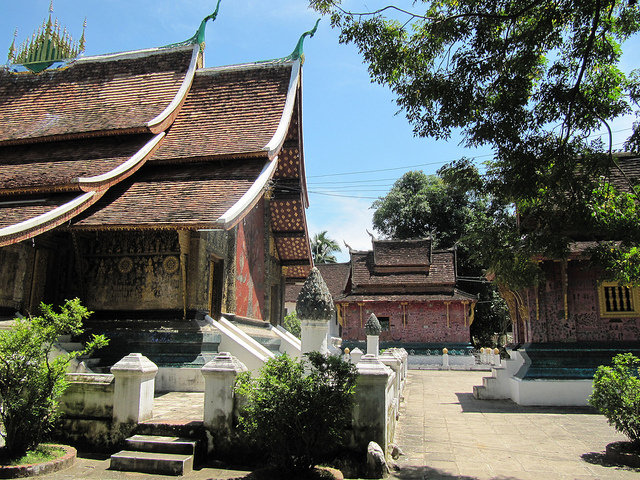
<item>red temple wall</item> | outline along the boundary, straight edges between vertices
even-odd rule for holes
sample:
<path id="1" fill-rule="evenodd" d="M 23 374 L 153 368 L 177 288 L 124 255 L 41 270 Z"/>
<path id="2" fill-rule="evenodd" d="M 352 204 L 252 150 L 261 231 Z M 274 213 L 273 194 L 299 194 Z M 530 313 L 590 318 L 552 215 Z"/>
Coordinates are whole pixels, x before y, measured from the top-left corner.
<path id="1" fill-rule="evenodd" d="M 537 290 L 532 288 L 524 292 L 523 298 L 528 304 L 529 317 L 526 340 L 532 342 L 618 341 L 631 341 L 640 338 L 640 317 L 602 318 L 600 312 L 597 275 L 597 271 L 584 269 L 584 264 L 578 261 L 570 261 L 567 265 L 567 312 L 565 316 L 565 304 L 562 280 L 562 267 L 560 262 L 544 262 L 543 267 L 546 277 L 544 282 Z"/>
<path id="2" fill-rule="evenodd" d="M 266 283 L 265 262 L 264 200 L 261 200 L 241 222 L 238 227 L 236 250 L 236 314 L 242 316 L 258 319 L 263 319 Z"/>
<path id="3" fill-rule="evenodd" d="M 471 308 L 459 302 L 452 302 L 449 306 L 449 321 L 447 326 L 447 306 L 442 302 L 429 302 L 409 303 L 406 307 L 406 322 L 403 315 L 403 306 L 396 302 L 367 302 L 362 306 L 362 318 L 360 313 L 361 307 L 356 303 L 351 303 L 343 312 L 344 323 L 342 334 L 343 340 L 362 341 L 366 340 L 364 325 L 372 312 L 378 317 L 389 317 L 390 330 L 381 332 L 380 342 L 451 343 L 466 343 L 470 341 L 469 322 L 464 310 Z"/>

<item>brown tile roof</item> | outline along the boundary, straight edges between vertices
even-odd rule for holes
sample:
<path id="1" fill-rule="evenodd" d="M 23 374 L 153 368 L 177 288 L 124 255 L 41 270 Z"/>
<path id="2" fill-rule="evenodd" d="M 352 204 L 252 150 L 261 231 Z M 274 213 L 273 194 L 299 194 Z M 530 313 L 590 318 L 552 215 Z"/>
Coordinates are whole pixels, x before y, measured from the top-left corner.
<path id="1" fill-rule="evenodd" d="M 171 128 L 162 147 L 150 161 L 161 161 L 180 159 L 191 157 L 234 156 L 256 154 L 267 156 L 263 148 L 271 139 L 279 124 L 283 111 L 292 70 L 292 63 L 264 64 L 198 70 L 191 90 L 183 107 Z"/>
<path id="2" fill-rule="evenodd" d="M 385 267 L 410 266 L 424 266 L 429 265 L 431 254 L 431 239 L 420 239 L 418 240 L 377 240 L 373 241 L 373 250 L 376 266 Z"/>
<path id="3" fill-rule="evenodd" d="M 629 154 L 619 154 L 614 156 L 615 160 L 620 167 L 620 169 L 613 167 L 610 171 L 611 173 L 610 182 L 620 190 L 627 192 L 630 190 L 629 182 L 636 184 L 640 184 L 640 157 Z"/>
<path id="4" fill-rule="evenodd" d="M 424 288 L 429 290 L 440 287 L 452 288 L 455 283 L 455 276 L 454 253 L 451 251 L 433 252 L 431 266 L 429 272 L 380 273 L 375 271 L 374 254 L 371 250 L 367 252 L 351 252 L 352 273 L 353 291 L 359 291 L 384 287 L 393 289 L 399 292 L 408 287 L 414 288 Z"/>
<path id="5" fill-rule="evenodd" d="M 5 227 L 19 223 L 48 212 L 67 203 L 78 196 L 78 192 L 72 193 L 62 193 L 24 196 L 0 196 L 0 228 Z"/>
<path id="6" fill-rule="evenodd" d="M 28 190 L 26 189 L 50 190 L 64 186 L 69 186 L 74 178 L 95 176 L 108 172 L 125 162 L 151 139 L 152 134 L 143 134 L 80 140 L 0 147 L 0 199 L 5 195 L 17 189 Z M 79 190 L 76 184 L 73 189 Z"/>
<path id="7" fill-rule="evenodd" d="M 346 284 L 351 267 L 350 263 L 337 263 L 335 264 L 319 264 L 315 265 L 318 269 L 329 290 L 331 295 L 335 299 L 343 295 Z M 291 303 L 295 303 L 302 287 L 302 285 L 288 284 L 285 291 L 285 301 Z"/>
<path id="8" fill-rule="evenodd" d="M 108 130 L 142 127 L 165 109 L 173 100 L 183 81 L 192 57 L 192 46 L 175 49 L 154 50 L 111 56 L 89 57 L 76 62 L 66 69 L 47 71 L 40 74 L 0 72 L 0 142 L 22 142 L 37 138 L 69 135 Z"/>
<path id="9" fill-rule="evenodd" d="M 450 293 L 410 294 L 355 294 L 343 295 L 338 297 L 334 297 L 334 302 L 338 303 L 349 302 L 417 302 L 440 301 L 469 301 L 473 302 L 479 300 L 476 296 L 457 289 L 452 289 Z"/>
<path id="10" fill-rule="evenodd" d="M 239 200 L 252 185 L 260 173 L 264 163 L 263 159 L 223 165 L 219 162 L 202 162 L 179 165 L 161 165 L 148 163 L 132 177 L 111 188 L 100 201 L 73 221 L 73 227 L 104 228 L 120 227 L 125 228 L 149 227 L 162 228 L 166 227 L 213 228 L 217 219 Z"/>

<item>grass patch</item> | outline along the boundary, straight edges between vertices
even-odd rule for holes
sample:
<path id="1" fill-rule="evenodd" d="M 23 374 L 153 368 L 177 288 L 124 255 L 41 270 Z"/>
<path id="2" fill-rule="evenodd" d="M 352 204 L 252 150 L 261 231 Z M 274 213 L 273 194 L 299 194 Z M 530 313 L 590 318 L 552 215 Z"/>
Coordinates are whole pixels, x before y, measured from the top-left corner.
<path id="1" fill-rule="evenodd" d="M 9 459 L 4 448 L 0 448 L 0 466 L 9 466 L 28 465 L 42 463 L 61 457 L 66 453 L 65 449 L 56 446 L 46 445 L 38 445 L 36 449 L 29 451 L 22 457 L 17 459 Z"/>

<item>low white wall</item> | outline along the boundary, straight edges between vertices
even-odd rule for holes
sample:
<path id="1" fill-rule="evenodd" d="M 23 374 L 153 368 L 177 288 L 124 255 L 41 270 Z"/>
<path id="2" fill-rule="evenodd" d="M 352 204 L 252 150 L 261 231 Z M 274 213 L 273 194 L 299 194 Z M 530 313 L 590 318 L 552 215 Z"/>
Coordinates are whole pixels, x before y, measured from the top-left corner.
<path id="1" fill-rule="evenodd" d="M 592 380 L 522 380 L 513 376 L 510 380 L 512 384 L 513 401 L 520 405 L 529 406 L 588 406 L 588 399 L 593 390 Z"/>
<path id="2" fill-rule="evenodd" d="M 176 391 L 184 392 L 204 392 L 204 380 L 202 376 L 200 367 L 188 368 L 190 367 L 159 367 L 158 372 L 155 378 L 155 392 L 162 392 Z"/>
<path id="3" fill-rule="evenodd" d="M 70 383 L 61 399 L 60 406 L 61 410 L 66 417 L 94 418 L 106 418 L 111 419 L 113 413 L 114 397 L 114 377 L 112 374 L 74 373 L 72 374 L 67 374 L 67 379 Z"/>
<path id="4" fill-rule="evenodd" d="M 408 366 L 417 365 L 425 365 L 423 366 L 432 365 L 434 366 L 439 365 L 443 365 L 443 355 L 433 355 L 429 356 L 425 355 L 408 355 Z M 476 361 L 474 355 L 448 355 L 449 365 L 475 365 Z"/>

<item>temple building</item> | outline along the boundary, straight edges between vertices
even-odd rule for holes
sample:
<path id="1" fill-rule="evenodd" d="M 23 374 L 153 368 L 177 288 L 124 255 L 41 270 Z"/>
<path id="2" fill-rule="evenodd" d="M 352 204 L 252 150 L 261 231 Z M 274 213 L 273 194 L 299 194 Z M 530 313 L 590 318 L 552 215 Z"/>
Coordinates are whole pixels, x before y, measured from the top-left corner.
<path id="1" fill-rule="evenodd" d="M 67 37 L 57 33 L 50 16 L 39 37 L 21 48 L 11 47 L 8 65 L 0 68 L 0 302 L 0 316 L 38 314 L 40 302 L 57 305 L 74 296 L 95 313 L 89 323 L 101 321 L 100 328 L 114 331 L 123 325 L 148 331 L 145 321 L 173 321 L 174 332 L 206 314 L 216 319 L 224 312 L 277 324 L 283 320 L 285 280 L 306 277 L 312 265 L 305 213 L 308 202 L 305 177 L 302 123 L 302 47 L 304 38 L 316 30 L 303 34 L 292 54 L 279 59 L 232 66 L 208 67 L 203 66 L 204 32 L 208 20 L 215 20 L 217 10 L 203 21 L 194 37 L 184 42 L 159 48 L 83 57 L 84 32 L 80 43 L 64 44 Z"/>
<path id="2" fill-rule="evenodd" d="M 380 348 L 403 347 L 414 354 L 441 353 L 444 346 L 461 350 L 470 350 L 470 326 L 473 321 L 477 297 L 458 289 L 456 283 L 455 250 L 433 250 L 431 238 L 412 240 L 372 240 L 372 251 L 350 250 L 350 262 L 346 264 L 318 265 L 319 270 L 326 282 L 336 307 L 338 331 L 331 335 L 342 336 L 342 346 L 352 348 L 358 347 L 365 351 L 366 339 L 365 324 L 371 313 L 375 314 L 381 325 Z M 288 298 L 294 295 L 287 293 Z"/>
<path id="3" fill-rule="evenodd" d="M 538 285 L 513 292 L 503 287 L 499 291 L 507 303 L 512 321 L 514 342 L 511 359 L 493 372 L 493 376 L 485 379 L 483 385 L 473 388 L 477 398 L 510 398 L 518 403 L 532 405 L 585 405 L 592 390 L 592 379 L 598 365 L 611 364 L 612 357 L 619 353 L 632 352 L 640 356 L 640 290 L 635 286 L 601 281 L 601 272 L 589 265 L 588 248 L 595 246 L 594 232 L 585 232 L 576 235 L 566 259 L 538 258 L 538 263 L 544 274 L 544 281 Z M 640 158 L 631 154 L 615 154 L 620 169 L 611 169 L 610 184 L 623 191 L 629 188 L 629 181 L 637 182 L 640 178 Z"/>

